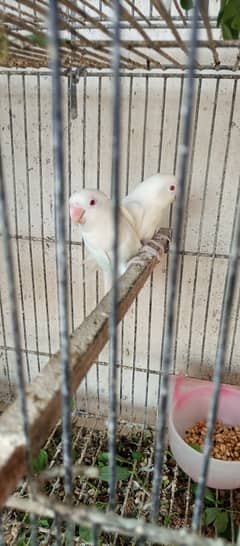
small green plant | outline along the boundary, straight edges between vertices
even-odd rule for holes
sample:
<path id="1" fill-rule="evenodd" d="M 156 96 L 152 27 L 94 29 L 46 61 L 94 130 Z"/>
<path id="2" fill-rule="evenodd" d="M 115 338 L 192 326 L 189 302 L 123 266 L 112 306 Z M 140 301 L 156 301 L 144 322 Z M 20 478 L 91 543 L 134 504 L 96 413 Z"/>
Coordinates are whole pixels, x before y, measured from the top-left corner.
<path id="1" fill-rule="evenodd" d="M 29 538 L 26 534 L 25 532 L 22 536 L 20 536 L 17 542 L 17 546 L 28 546 L 29 542 Z"/>
<path id="2" fill-rule="evenodd" d="M 221 0 L 221 4 L 217 19 L 217 27 L 220 27 L 222 31 L 222 35 L 224 40 L 234 40 L 239 38 L 240 28 L 240 0 Z M 188 11 L 193 8 L 193 4 L 192 0 L 180 0 L 180 4 L 183 9 Z M 201 0 L 200 1 L 200 10 L 201 8 Z"/>
<path id="3" fill-rule="evenodd" d="M 143 434 L 143 445 L 148 445 L 151 440 L 152 442 L 152 432 L 149 430 L 145 430 Z"/>
<path id="4" fill-rule="evenodd" d="M 26 37 L 33 45 L 38 46 L 42 48 L 46 48 L 47 46 L 48 40 L 47 42 L 47 37 L 42 34 L 34 33 L 27 35 Z"/>
<path id="5" fill-rule="evenodd" d="M 70 411 L 72 412 L 76 409 L 76 405 L 75 400 L 74 398 L 71 398 L 70 403 Z"/>
<path id="6" fill-rule="evenodd" d="M 137 484 L 139 488 L 145 490 L 144 480 L 142 478 L 139 474 L 143 472 L 148 471 L 145 467 L 136 468 L 136 463 L 140 462 L 143 459 L 144 455 L 140 452 L 134 449 L 129 451 L 128 458 L 126 458 L 117 454 L 116 457 L 116 477 L 117 481 L 123 481 L 128 480 L 131 475 Z M 108 462 L 109 460 L 109 452 L 102 452 L 98 454 L 98 464 L 100 471 L 99 480 L 109 482 L 110 478 L 110 470 Z M 166 484 L 163 485 L 166 486 Z"/>
<path id="7" fill-rule="evenodd" d="M 218 14 L 217 23 L 218 28 L 220 25 L 222 32 L 223 38 L 226 40 L 233 40 L 239 38 L 240 24 L 240 0 L 221 0 L 221 7 Z"/>
<path id="8" fill-rule="evenodd" d="M 202 513 L 202 525 L 207 528 L 209 525 L 213 525 L 218 536 L 226 538 L 229 538 L 229 527 L 231 523 L 230 520 L 230 510 L 228 510 L 224 507 L 224 503 L 221 499 L 217 499 L 216 495 L 215 490 L 206 487 L 204 494 L 204 505 Z M 192 487 L 192 491 L 195 495 L 196 487 L 195 483 Z"/>
<path id="9" fill-rule="evenodd" d="M 38 527 L 49 528 L 50 526 L 50 521 L 48 519 L 44 518 L 39 518 L 37 523 Z"/>
<path id="10" fill-rule="evenodd" d="M 123 467 L 116 465 L 116 480 L 119 481 L 123 481 L 128 480 L 128 479 L 131 474 L 131 472 L 125 467 Z M 110 478 L 110 470 L 109 466 L 103 466 L 100 471 L 99 478 L 99 480 L 109 482 Z"/>
<path id="11" fill-rule="evenodd" d="M 94 543 L 93 534 L 92 528 L 90 528 L 83 526 L 79 526 L 79 532 L 78 530 L 80 541 L 80 543 L 85 545 L 92 544 Z M 99 535 L 97 541 L 98 546 L 102 546 L 102 542 Z"/>
<path id="12" fill-rule="evenodd" d="M 75 446 L 73 446 L 72 449 L 72 460 L 73 464 L 75 464 L 79 457 L 79 452 Z"/>
<path id="13" fill-rule="evenodd" d="M 108 463 L 109 456 L 109 452 L 101 452 L 98 456 L 98 465 L 100 468 L 99 480 L 109 482 L 110 476 L 110 471 Z M 126 480 L 130 477 L 131 473 L 128 468 L 125 467 L 127 466 L 120 466 L 118 463 L 116 466 L 116 477 L 117 481 L 122 481 Z M 118 455 L 116 457 L 116 461 L 125 465 L 127 464 L 128 466 L 129 462 L 130 461 Z"/>
<path id="14" fill-rule="evenodd" d="M 202 452 L 201 446 L 198 444 L 188 444 L 191 448 L 195 450 L 195 451 Z"/>
<path id="15" fill-rule="evenodd" d="M 143 454 L 140 452 L 133 452 L 132 455 L 133 460 L 141 461 L 143 458 Z"/>
<path id="16" fill-rule="evenodd" d="M 82 543 L 89 544 L 93 544 L 93 538 L 92 529 L 84 526 L 79 526 L 79 532 L 78 530 L 79 536 L 80 538 Z"/>
<path id="17" fill-rule="evenodd" d="M 166 515 L 165 516 L 163 522 L 163 526 L 167 528 L 169 525 L 171 520 L 171 516 L 168 514 Z"/>
<path id="18" fill-rule="evenodd" d="M 220 536 L 226 531 L 229 521 L 229 513 L 225 511 L 225 509 L 219 506 L 214 506 L 216 507 L 206 507 L 203 514 L 203 525 L 206 526 L 213 524 L 218 535 Z"/>
<path id="19" fill-rule="evenodd" d="M 193 8 L 193 4 L 192 0 L 181 0 L 180 3 L 182 8 L 187 11 Z"/>
<path id="20" fill-rule="evenodd" d="M 107 506 L 107 502 L 97 501 L 95 507 L 96 505 L 96 507 L 100 512 L 104 512 L 106 510 Z"/>
<path id="21" fill-rule="evenodd" d="M 33 458 L 32 464 L 33 470 L 35 474 L 38 474 L 43 471 L 48 467 L 48 454 L 46 450 L 44 449 L 40 449 L 34 460 Z"/>

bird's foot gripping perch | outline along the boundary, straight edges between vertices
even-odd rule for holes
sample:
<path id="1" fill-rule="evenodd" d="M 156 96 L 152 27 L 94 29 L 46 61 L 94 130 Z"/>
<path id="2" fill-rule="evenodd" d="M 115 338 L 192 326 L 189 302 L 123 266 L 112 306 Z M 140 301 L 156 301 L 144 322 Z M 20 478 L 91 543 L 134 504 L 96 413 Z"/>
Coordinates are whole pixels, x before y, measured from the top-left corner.
<path id="1" fill-rule="evenodd" d="M 171 234 L 165 234 L 158 232 L 154 237 L 154 238 L 143 245 L 138 254 L 138 255 L 130 259 L 128 263 L 128 268 L 132 265 L 145 265 L 146 259 L 157 258 L 158 261 L 160 261 L 161 257 L 166 251 L 169 242 L 171 238 Z"/>

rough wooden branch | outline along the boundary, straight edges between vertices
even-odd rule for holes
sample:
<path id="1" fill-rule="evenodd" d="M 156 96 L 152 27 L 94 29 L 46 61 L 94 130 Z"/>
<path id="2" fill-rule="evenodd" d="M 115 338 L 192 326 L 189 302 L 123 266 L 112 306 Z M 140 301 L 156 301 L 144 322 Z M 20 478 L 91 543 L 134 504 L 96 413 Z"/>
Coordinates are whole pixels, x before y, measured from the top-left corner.
<path id="1" fill-rule="evenodd" d="M 31 384 L 26 387 L 26 394 L 29 425 L 32 452 L 33 456 L 45 442 L 60 417 L 61 407 L 61 379 L 60 354 L 56 353 L 48 362 L 42 371 Z M 89 370 L 93 362 L 108 340 L 108 322 L 111 310 L 111 297 L 109 292 L 92 312 L 70 337 L 70 349 L 69 364 L 71 371 L 71 390 L 75 391 Z M 18 399 L 0 416 L 0 507 L 4 505 L 5 500 L 23 476 L 25 471 L 25 445 L 22 430 L 22 418 L 19 407 Z M 144 265 L 133 265 L 119 281 L 118 300 L 118 322 L 122 319 L 154 268 L 157 262 L 156 258 L 143 258 Z M 169 230 L 162 230 L 165 234 L 169 235 Z M 167 239 L 164 243 L 166 251 L 167 245 Z"/>

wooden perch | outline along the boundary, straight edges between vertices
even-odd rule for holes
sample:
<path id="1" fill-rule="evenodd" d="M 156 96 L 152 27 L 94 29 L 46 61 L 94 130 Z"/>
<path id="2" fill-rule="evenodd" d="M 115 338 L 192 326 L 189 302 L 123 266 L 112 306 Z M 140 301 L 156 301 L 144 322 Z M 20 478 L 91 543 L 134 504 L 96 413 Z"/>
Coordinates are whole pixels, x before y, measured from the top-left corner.
<path id="1" fill-rule="evenodd" d="M 61 411 L 61 377 L 60 354 L 59 351 L 50 359 L 41 372 L 30 385 L 26 386 L 26 395 L 32 455 L 34 455 L 45 442 L 60 417 Z M 108 293 L 85 320 L 74 332 L 70 337 L 70 349 L 69 364 L 71 371 L 71 385 L 72 393 L 76 390 L 87 373 L 93 362 L 108 340 L 109 336 L 108 329 L 108 322 L 111 311 L 111 294 Z M 19 400 L 18 399 L 0 416 L 0 508 L 4 505 L 6 500 L 26 471 L 25 458 L 25 444 L 22 429 L 22 416 L 20 412 Z M 118 298 L 118 322 L 121 321 L 154 268 L 158 262 L 156 258 L 143 258 L 144 265 L 132 265 L 119 281 Z M 160 230 L 165 235 L 170 236 L 169 230 Z M 163 242 L 166 252 L 168 245 L 167 238 Z"/>

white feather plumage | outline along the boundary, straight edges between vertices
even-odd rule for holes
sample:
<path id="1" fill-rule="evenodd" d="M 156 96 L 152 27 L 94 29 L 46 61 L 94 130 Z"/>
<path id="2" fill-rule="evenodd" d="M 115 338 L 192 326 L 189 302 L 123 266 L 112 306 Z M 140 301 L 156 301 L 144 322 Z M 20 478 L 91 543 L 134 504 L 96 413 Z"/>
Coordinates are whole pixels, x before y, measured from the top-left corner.
<path id="1" fill-rule="evenodd" d="M 119 244 L 118 248 L 119 262 L 119 269 L 118 274 L 122 275 L 126 270 L 130 262 L 134 262 L 134 257 L 145 243 L 150 241 L 161 226 L 162 212 L 174 200 L 176 179 L 173 175 L 156 174 L 139 184 L 128 196 L 123 199 L 119 212 Z M 105 274 L 105 288 L 109 289 L 111 282 L 113 259 L 113 229 L 112 202 L 103 192 L 93 189 L 84 189 L 71 195 L 70 200 L 70 214 L 73 222 L 79 223 L 82 237 L 87 248 Z"/>

